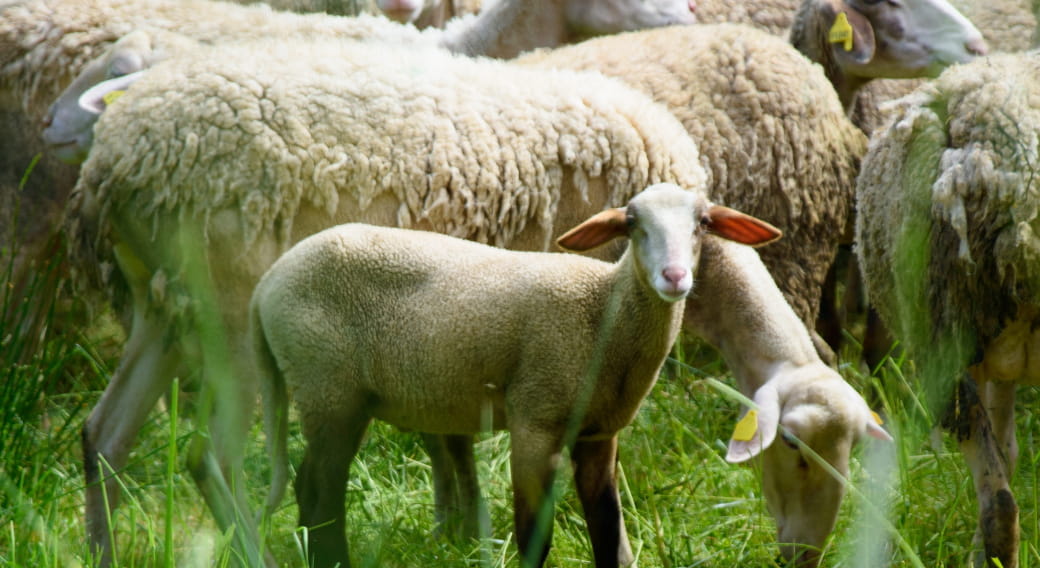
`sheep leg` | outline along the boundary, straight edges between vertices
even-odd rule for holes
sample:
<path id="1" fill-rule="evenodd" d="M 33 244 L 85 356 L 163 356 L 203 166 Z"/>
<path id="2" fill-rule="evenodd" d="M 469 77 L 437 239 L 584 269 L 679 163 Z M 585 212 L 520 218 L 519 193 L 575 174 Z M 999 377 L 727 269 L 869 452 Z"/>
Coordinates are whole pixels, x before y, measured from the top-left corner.
<path id="1" fill-rule="evenodd" d="M 100 566 L 108 566 L 112 560 L 111 528 L 108 521 L 110 513 L 118 506 L 120 493 L 115 474 L 125 467 L 130 449 L 148 414 L 158 400 L 170 387 L 180 359 L 180 351 L 175 347 L 165 348 L 163 339 L 166 327 L 144 316 L 138 310 L 117 371 L 84 425 L 82 441 L 86 490 L 86 525 L 91 552 L 98 556 Z M 106 463 L 102 472 L 102 457 Z"/>
<path id="2" fill-rule="evenodd" d="M 458 540 L 478 537 L 489 532 L 489 515 L 481 494 L 473 454 L 473 437 L 469 435 L 445 435 L 421 434 L 424 444 L 430 456 L 435 498 L 435 517 L 438 533 L 451 535 Z"/>
<path id="3" fill-rule="evenodd" d="M 562 444 L 559 437 L 545 432 L 513 427 L 510 431 L 512 444 L 510 460 L 512 475 L 515 531 L 522 568 L 541 567 L 547 558 L 552 539 L 553 525 L 553 508 L 552 483 L 561 458 Z"/>
<path id="4" fill-rule="evenodd" d="M 348 413 L 337 417 L 317 416 L 310 420 L 305 418 L 304 430 L 307 446 L 294 485 L 299 511 L 299 526 L 309 529 L 307 545 L 308 562 L 311 567 L 331 567 L 337 564 L 344 568 L 350 567 L 345 530 L 345 498 L 350 466 L 359 449 L 370 419 L 351 418 Z"/>
<path id="5" fill-rule="evenodd" d="M 617 436 L 608 440 L 578 441 L 571 451 L 576 488 L 582 504 L 597 567 L 626 566 L 634 561 L 621 512 L 620 496 L 617 485 Z"/>
<path id="6" fill-rule="evenodd" d="M 251 360 L 250 353 L 243 340 L 242 344 L 234 343 L 229 357 L 224 353 L 222 341 L 216 341 L 202 348 L 205 372 L 203 384 L 203 401 L 198 411 L 198 417 L 206 422 L 199 425 L 200 434 L 194 436 L 186 459 L 190 473 L 222 532 L 233 528 L 234 548 L 241 564 L 251 567 L 262 565 L 259 534 L 244 482 L 240 475 L 243 453 L 253 413 L 252 402 L 255 397 L 255 368 L 243 366 L 242 362 Z M 269 565 L 276 565 L 272 556 L 265 561 Z"/>
<path id="7" fill-rule="evenodd" d="M 957 436 L 961 451 L 972 472 L 979 508 L 979 522 L 975 537 L 976 547 L 978 551 L 975 561 L 977 566 L 991 566 L 990 559 L 997 558 L 1005 568 L 1017 567 L 1019 538 L 1018 509 L 1009 486 L 1008 465 L 996 436 L 987 411 L 978 394 L 975 383 L 970 376 L 961 381 L 952 406 L 944 420 L 944 426 L 953 430 Z"/>

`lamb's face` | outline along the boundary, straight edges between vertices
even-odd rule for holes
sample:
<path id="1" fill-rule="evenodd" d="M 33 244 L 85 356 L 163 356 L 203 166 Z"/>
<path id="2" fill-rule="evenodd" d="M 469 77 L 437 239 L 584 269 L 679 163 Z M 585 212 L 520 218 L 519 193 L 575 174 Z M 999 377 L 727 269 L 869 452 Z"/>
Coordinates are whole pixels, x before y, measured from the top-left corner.
<path id="1" fill-rule="evenodd" d="M 844 482 L 833 475 L 832 470 L 847 479 L 852 448 L 866 436 L 887 440 L 892 439 L 878 423 L 863 398 L 833 370 L 820 363 L 782 369 L 755 393 L 756 421 L 737 429 L 730 443 L 727 461 L 740 463 L 761 455 L 764 493 L 768 507 L 776 522 L 781 552 L 787 562 L 794 562 L 796 566 L 813 567 L 819 563 L 819 553 L 834 526 L 844 493 Z"/>
<path id="2" fill-rule="evenodd" d="M 707 211 L 708 203 L 699 193 L 685 190 L 672 185 L 661 184 L 649 188 L 631 200 L 625 210 L 625 221 L 628 228 L 628 234 L 636 261 L 650 287 L 666 302 L 674 302 L 684 299 L 693 288 L 693 275 L 696 271 L 704 229 L 701 222 Z"/>

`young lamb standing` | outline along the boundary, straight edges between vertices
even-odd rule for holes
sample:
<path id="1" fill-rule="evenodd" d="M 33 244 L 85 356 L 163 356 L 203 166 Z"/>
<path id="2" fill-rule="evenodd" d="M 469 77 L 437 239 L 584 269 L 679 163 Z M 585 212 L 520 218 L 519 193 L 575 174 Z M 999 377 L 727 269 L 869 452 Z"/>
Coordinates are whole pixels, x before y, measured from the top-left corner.
<path id="1" fill-rule="evenodd" d="M 287 389 L 297 402 L 307 446 L 295 485 L 301 525 L 309 528 L 315 566 L 349 565 L 345 532 L 345 485 L 368 422 L 374 417 L 405 429 L 445 434 L 472 434 L 492 428 L 510 431 L 514 513 L 518 548 L 526 566 L 542 566 L 551 542 L 551 523 L 536 523 L 542 510 L 551 510 L 550 487 L 564 447 L 570 448 L 577 489 L 585 514 L 597 567 L 627 565 L 633 561 L 621 515 L 616 470 L 618 431 L 629 423 L 655 381 L 681 326 L 685 296 L 692 291 L 701 240 L 707 232 L 748 244 L 763 244 L 780 236 L 771 226 L 723 207 L 709 204 L 701 193 L 659 183 L 632 198 L 626 206 L 599 213 L 557 239 L 562 248 L 584 251 L 625 235 L 630 245 L 616 265 L 575 255 L 508 251 L 436 234 L 355 224 L 332 228 L 301 241 L 272 265 L 257 285 L 250 306 L 250 322 L 265 399 L 265 416 L 275 467 L 270 507 L 279 504 L 287 476 Z"/>
<path id="2" fill-rule="evenodd" d="M 890 120 L 873 138 L 857 184 L 859 211 L 856 234 L 870 300 L 916 362 L 934 409 L 953 400 L 942 422 L 955 433 L 973 474 L 979 506 L 979 523 L 976 536 L 979 566 L 996 557 L 1005 568 L 1018 565 L 1018 509 L 1008 483 L 1017 459 L 1014 417 L 1015 383 L 1040 384 L 1040 248 L 1038 208 L 1040 153 L 1040 56 L 1036 51 L 1022 54 L 993 56 L 947 70 L 936 80 L 896 103 Z"/>

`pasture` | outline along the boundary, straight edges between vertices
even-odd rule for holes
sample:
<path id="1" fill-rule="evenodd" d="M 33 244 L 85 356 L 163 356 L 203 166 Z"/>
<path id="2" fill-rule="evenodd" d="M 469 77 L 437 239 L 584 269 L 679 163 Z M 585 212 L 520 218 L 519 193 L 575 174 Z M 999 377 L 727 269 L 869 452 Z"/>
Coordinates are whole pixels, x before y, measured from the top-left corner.
<path id="1" fill-rule="evenodd" d="M 737 467 L 724 462 L 725 446 L 738 416 L 739 402 L 725 387 L 733 382 L 715 351 L 687 337 L 676 347 L 662 377 L 621 439 L 622 495 L 628 529 L 638 566 L 672 568 L 700 566 L 778 566 L 773 522 L 765 507 L 755 466 Z M 73 329 L 60 324 L 78 308 L 66 290 L 55 302 L 46 277 L 60 266 L 60 255 L 35 274 L 24 303 L 3 295 L 5 321 L 17 322 L 35 307 L 49 307 L 34 347 L 6 328 L 0 349 L 0 565 L 15 567 L 91 566 L 84 528 L 80 428 L 114 369 L 121 331 L 109 315 L 78 316 L 96 324 Z M 971 478 L 951 436 L 934 434 L 910 361 L 890 360 L 874 378 L 851 365 L 841 367 L 844 375 L 884 417 L 896 444 L 868 441 L 855 455 L 849 492 L 837 527 L 824 552 L 823 565 L 858 567 L 895 566 L 957 567 L 968 565 L 976 512 Z M 479 542 L 453 543 L 435 536 L 429 461 L 417 436 L 376 423 L 353 469 L 348 494 L 348 520 L 353 562 L 360 567 L 518 566 L 512 529 L 507 435 L 485 434 L 476 448 L 481 482 L 490 511 L 492 532 Z M 118 566 L 222 566 L 228 564 L 229 536 L 219 533 L 182 463 L 198 424 L 189 419 L 196 396 L 187 378 L 154 410 L 121 477 L 123 504 L 114 515 Z M 1017 412 L 1021 454 L 1013 485 L 1021 509 L 1022 567 L 1040 566 L 1036 440 L 1040 428 L 1030 411 L 1037 401 L 1036 391 L 1021 389 Z M 581 511 L 565 466 L 558 477 L 554 540 L 548 566 L 592 565 Z M 297 529 L 295 501 L 288 496 L 263 534 L 280 565 L 302 567 L 307 533 Z M 247 445 L 245 471 L 253 504 L 258 507 L 266 494 L 269 465 L 258 415 Z M 293 420 L 290 435 L 291 461 L 298 464 L 303 443 Z M 846 350 L 846 361 L 856 357 L 855 343 Z"/>

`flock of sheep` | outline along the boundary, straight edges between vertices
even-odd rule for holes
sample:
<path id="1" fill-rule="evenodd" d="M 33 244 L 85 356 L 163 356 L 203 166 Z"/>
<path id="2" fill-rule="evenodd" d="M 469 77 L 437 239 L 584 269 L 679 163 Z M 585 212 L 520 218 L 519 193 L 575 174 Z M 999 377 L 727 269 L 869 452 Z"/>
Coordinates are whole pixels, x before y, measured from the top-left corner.
<path id="1" fill-rule="evenodd" d="M 280 505 L 287 477 L 288 399 L 295 401 L 308 447 L 296 478 L 296 499 L 315 565 L 348 564 L 343 495 L 351 462 L 372 417 L 421 433 L 431 455 L 438 520 L 466 537 L 478 533 L 481 503 L 472 454 L 473 435 L 489 429 L 509 430 L 517 546 L 526 566 L 543 564 L 552 538 L 537 522 L 565 447 L 569 452 L 597 567 L 632 562 L 617 486 L 617 436 L 650 390 L 680 328 L 716 346 L 753 405 L 728 443 L 728 462 L 761 461 L 763 491 L 785 560 L 813 567 L 838 515 L 845 485 L 803 452 L 812 451 L 846 477 L 853 446 L 866 437 L 891 440 L 861 396 L 838 375 L 834 272 L 839 246 L 853 243 L 869 301 L 890 333 L 916 360 L 946 427 L 956 434 L 974 475 L 980 510 L 977 563 L 1018 564 L 1017 508 L 1008 483 L 1017 455 L 1013 419 L 1014 383 L 1040 383 L 1040 202 L 1040 55 L 1034 51 L 1037 19 L 1025 1 L 961 5 L 983 32 L 945 0 L 747 0 L 494 0 L 477 7 L 449 1 L 378 0 L 382 15 L 341 15 L 352 2 L 283 2 L 246 6 L 211 0 L 0 0 L 0 122 L 5 130 L 0 187 L 6 205 L 34 153 L 47 149 L 29 179 L 17 232 L 19 271 L 30 271 L 64 233 L 77 288 L 104 294 L 128 331 L 119 365 L 83 430 L 87 533 L 101 566 L 114 561 L 108 509 L 119 504 L 117 476 L 148 413 L 176 377 L 197 373 L 213 401 L 208 435 L 195 438 L 188 467 L 221 528 L 231 528 L 244 565 L 269 564 L 238 474 L 259 391 L 275 470 L 267 509 Z M 548 253 L 555 245 L 596 256 Z M 627 248 L 600 244 L 626 237 Z"/>

